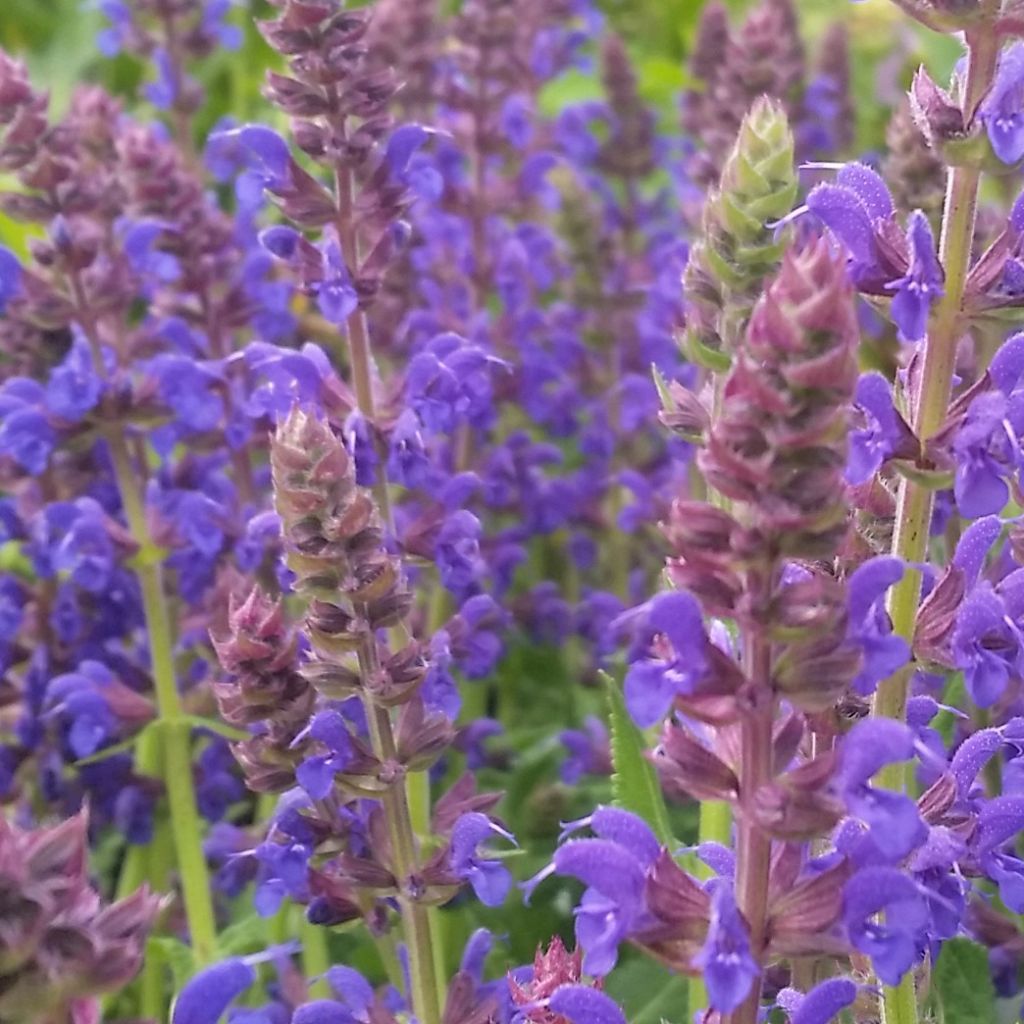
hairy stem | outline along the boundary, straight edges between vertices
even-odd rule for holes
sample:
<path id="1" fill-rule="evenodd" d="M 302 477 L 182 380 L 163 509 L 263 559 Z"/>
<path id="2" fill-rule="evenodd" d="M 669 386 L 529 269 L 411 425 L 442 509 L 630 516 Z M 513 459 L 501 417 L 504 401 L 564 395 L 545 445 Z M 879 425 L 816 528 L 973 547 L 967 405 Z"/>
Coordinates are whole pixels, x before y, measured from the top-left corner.
<path id="1" fill-rule="evenodd" d="M 940 257 L 945 273 L 945 292 L 935 310 L 924 345 L 919 389 L 910 397 L 914 429 L 922 444 L 935 434 L 945 419 L 950 401 L 957 345 L 963 331 L 963 300 L 973 240 L 981 172 L 974 167 L 956 167 L 949 171 L 940 242 Z M 930 490 L 904 478 L 899 491 L 892 552 L 909 564 L 904 578 L 891 590 L 888 608 L 896 634 L 912 641 L 921 588 L 920 573 L 909 565 L 925 560 L 934 498 Z M 985 0 L 981 22 L 967 34 L 968 68 L 964 97 L 964 118 L 968 122 L 993 81 L 1000 46 L 993 25 L 999 6 L 998 0 Z M 917 1011 L 913 977 L 908 973 L 898 987 L 884 987 L 882 998 L 883 1024 L 917 1024 Z M 912 666 L 908 666 L 881 683 L 874 699 L 873 714 L 904 720 Z M 908 780 L 905 765 L 888 765 L 879 776 L 883 786 L 895 790 L 905 790 Z"/>
<path id="2" fill-rule="evenodd" d="M 770 690 L 771 648 L 758 624 L 752 624 L 745 642 L 744 668 L 758 698 L 741 720 L 740 793 L 744 801 L 750 800 L 760 787 L 770 780 L 772 772 L 772 737 L 775 702 Z M 748 924 L 753 956 L 759 960 L 765 943 L 771 840 L 758 825 L 741 814 L 737 821 L 737 864 L 736 885 L 738 905 Z M 728 1024 L 757 1024 L 760 1006 L 761 982 L 756 978 L 744 1003 L 726 1018 Z"/>

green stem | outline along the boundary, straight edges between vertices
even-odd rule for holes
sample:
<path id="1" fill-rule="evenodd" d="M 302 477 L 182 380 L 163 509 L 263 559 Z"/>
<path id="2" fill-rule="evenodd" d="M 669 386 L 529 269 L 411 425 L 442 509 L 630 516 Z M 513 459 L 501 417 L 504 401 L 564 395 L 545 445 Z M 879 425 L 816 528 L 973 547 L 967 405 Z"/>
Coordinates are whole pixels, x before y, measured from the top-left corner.
<path id="1" fill-rule="evenodd" d="M 911 402 L 914 429 L 922 445 L 937 432 L 946 417 L 950 401 L 957 345 L 963 331 L 963 301 L 973 242 L 981 171 L 971 167 L 956 167 L 949 172 L 940 243 L 940 257 L 945 273 L 945 292 L 935 310 L 925 342 L 919 388 Z M 968 123 L 993 81 L 1000 46 L 992 26 L 1000 0 L 985 0 L 979 24 L 967 33 L 968 69 L 964 95 L 964 118 Z M 899 491 L 893 553 L 909 564 L 922 562 L 926 556 L 933 502 L 932 491 L 904 478 Z M 904 577 L 890 592 L 888 609 L 895 633 L 912 642 L 921 588 L 920 572 L 908 567 Z M 898 986 L 882 989 L 882 1024 L 916 1024 L 918 1017 L 913 978 L 909 973 Z M 874 699 L 873 714 L 903 720 L 913 666 L 907 666 L 880 684 Z M 894 763 L 880 772 L 880 784 L 898 792 L 907 789 L 908 768 Z"/>
<path id="2" fill-rule="evenodd" d="M 908 972 L 897 987 L 885 987 L 883 994 L 882 1009 L 882 1024 L 917 1024 L 918 1019 L 917 995 L 912 972 Z"/>
<path id="3" fill-rule="evenodd" d="M 426 906 L 410 897 L 405 884 L 417 867 L 416 845 L 406 785 L 398 784 L 386 789 L 382 799 L 392 848 L 393 866 L 400 888 L 398 899 L 410 964 L 411 998 L 416 1017 L 423 1024 L 440 1024 L 441 995 L 433 957 L 431 928 Z M 374 753 L 383 762 L 396 761 L 396 750 L 391 720 L 387 710 L 376 706 L 367 698 L 367 713 Z"/>
<path id="4" fill-rule="evenodd" d="M 300 907 L 300 920 L 299 931 L 302 948 L 301 956 L 303 973 L 307 980 L 317 978 L 310 984 L 309 995 L 311 999 L 323 999 L 330 998 L 330 988 L 324 976 L 331 965 L 327 942 L 327 930 L 324 926 L 312 924 L 308 920 Z"/>
<path id="5" fill-rule="evenodd" d="M 130 530 L 139 547 L 135 560 L 135 571 L 142 595 L 158 711 L 162 726 L 163 776 L 170 812 L 173 839 L 192 945 L 198 962 L 208 963 L 215 955 L 216 932 L 207 867 L 202 848 L 202 833 L 194 789 L 191 753 L 191 727 L 183 717 L 175 676 L 171 620 L 163 580 L 161 553 L 151 539 L 138 484 L 139 476 L 120 431 L 113 430 L 108 433 L 108 443 L 123 506 Z"/>
<path id="6" fill-rule="evenodd" d="M 145 845 L 130 843 L 127 847 L 124 860 L 118 880 L 116 898 L 120 900 L 136 892 L 150 874 L 151 847 L 161 839 L 158 815 L 153 838 L 149 844 Z M 151 727 L 143 730 L 137 739 L 135 753 L 135 769 L 141 777 L 162 778 L 162 756 L 159 732 L 156 728 Z"/>
<path id="7" fill-rule="evenodd" d="M 138 547 L 132 566 L 141 590 L 159 724 L 163 730 L 161 735 L 163 779 L 170 809 L 172 834 L 193 951 L 199 965 L 209 962 L 215 955 L 216 931 L 208 872 L 202 845 L 202 832 L 195 796 L 191 755 L 191 729 L 183 717 L 176 681 L 171 617 L 163 577 L 163 554 L 150 535 L 143 498 L 144 468 L 133 465 L 122 423 L 110 423 L 105 435 L 128 528 Z M 90 301 L 79 277 L 73 273 L 68 280 L 76 307 L 76 317 L 91 345 L 97 372 L 105 365 L 100 338 Z"/>
<path id="8" fill-rule="evenodd" d="M 407 789 L 410 805 L 410 811 L 414 832 L 419 841 L 421 849 L 427 849 L 431 839 L 431 797 L 429 773 L 425 771 L 411 773 L 407 779 Z M 436 906 L 428 906 L 427 913 L 430 934 L 434 973 L 437 978 L 447 977 L 445 930 L 440 908 Z M 443 1001 L 439 1006 L 439 1011 L 443 1014 Z"/>

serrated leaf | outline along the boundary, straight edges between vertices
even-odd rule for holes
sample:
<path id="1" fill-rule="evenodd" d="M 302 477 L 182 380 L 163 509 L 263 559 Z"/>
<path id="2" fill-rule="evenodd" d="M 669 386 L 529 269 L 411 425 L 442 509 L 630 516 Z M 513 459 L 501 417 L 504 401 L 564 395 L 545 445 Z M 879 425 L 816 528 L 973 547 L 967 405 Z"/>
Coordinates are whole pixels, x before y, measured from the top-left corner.
<path id="1" fill-rule="evenodd" d="M 643 736 L 629 716 L 618 684 L 607 673 L 602 673 L 608 696 L 610 715 L 611 749 L 614 772 L 612 780 L 613 796 L 616 805 L 641 817 L 650 825 L 661 842 L 670 847 L 675 845 L 664 799 L 654 767 L 644 755 Z"/>
<path id="2" fill-rule="evenodd" d="M 934 986 L 937 996 L 942 1024 L 990 1024 L 997 1019 L 995 992 L 989 971 L 988 954 L 982 946 L 965 938 L 956 937 L 944 944 L 934 970 Z"/>

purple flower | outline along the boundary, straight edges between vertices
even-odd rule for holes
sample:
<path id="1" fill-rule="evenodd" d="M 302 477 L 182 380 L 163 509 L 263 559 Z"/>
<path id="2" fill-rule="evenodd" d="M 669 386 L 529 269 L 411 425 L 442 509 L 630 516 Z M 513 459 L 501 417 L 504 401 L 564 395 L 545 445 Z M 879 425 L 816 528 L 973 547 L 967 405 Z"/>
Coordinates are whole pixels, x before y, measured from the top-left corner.
<path id="1" fill-rule="evenodd" d="M 342 1004 L 336 1001 L 324 999 L 325 1000 L 314 1000 L 297 1007 L 291 1017 L 290 1024 L 356 1024 L 357 1018 L 353 1017 Z"/>
<path id="2" fill-rule="evenodd" d="M 388 473 L 392 479 L 406 487 L 422 487 L 428 484 L 432 464 L 422 434 L 419 420 L 412 410 L 404 409 L 400 414 L 391 433 L 389 443 Z"/>
<path id="3" fill-rule="evenodd" d="M 123 48 L 131 30 L 132 23 L 130 7 L 123 0 L 99 0 L 98 7 L 102 13 L 112 24 L 108 27 L 103 29 L 97 34 L 96 41 L 97 47 L 102 55 L 109 58 L 115 57 Z"/>
<path id="4" fill-rule="evenodd" d="M 1017 795 L 997 797 L 987 801 L 980 814 L 978 822 L 978 858 L 983 871 L 998 885 L 1000 897 L 1010 910 L 1018 914 L 1024 912 L 1024 861 L 1018 856 L 1014 845 L 1024 827 L 1024 797 Z"/>
<path id="5" fill-rule="evenodd" d="M 883 179 L 863 164 L 849 163 L 840 168 L 834 183 L 823 183 L 812 189 L 807 200 L 807 208 L 843 243 L 851 257 L 850 270 L 853 281 L 865 291 L 881 295 L 894 291 L 891 314 L 904 340 L 915 341 L 923 337 L 930 307 L 943 293 L 943 272 L 936 255 L 931 229 L 924 215 L 917 211 L 911 215 L 905 238 L 900 240 L 892 197 Z"/>
<path id="6" fill-rule="evenodd" d="M 173 412 L 177 424 L 190 434 L 214 429 L 221 423 L 224 413 L 224 402 L 216 390 L 219 375 L 195 359 L 171 353 L 164 353 L 151 360 L 147 368 L 156 380 L 161 398 Z"/>
<path id="7" fill-rule="evenodd" d="M 95 369 L 91 352 L 87 340 L 80 334 L 76 334 L 67 355 L 61 364 L 52 371 L 46 388 L 45 401 L 48 411 L 57 417 L 70 423 L 77 423 L 97 405 L 103 389 L 103 384 Z"/>
<path id="8" fill-rule="evenodd" d="M 157 72 L 157 80 L 145 86 L 143 91 L 146 96 L 158 109 L 167 110 L 173 107 L 178 98 L 180 90 L 180 75 L 173 62 L 170 53 L 163 47 L 157 47 L 152 56 Z"/>
<path id="9" fill-rule="evenodd" d="M 629 935 L 646 924 L 650 918 L 644 899 L 646 875 L 659 851 L 659 844 L 648 826 L 638 816 L 611 808 L 599 808 L 591 817 L 568 826 L 571 831 L 589 824 L 601 837 L 574 840 L 563 844 L 556 850 L 552 863 L 522 886 L 527 898 L 543 879 L 554 873 L 575 877 L 587 887 L 575 912 L 577 941 L 584 951 L 583 970 L 598 977 L 607 974 L 616 964 L 618 947 Z"/>
<path id="10" fill-rule="evenodd" d="M 208 160 L 213 159 L 218 169 L 224 169 L 226 159 L 233 150 L 244 160 L 247 167 L 257 175 L 261 186 L 274 188 L 286 185 L 290 179 L 291 155 L 288 145 L 280 135 L 267 126 L 259 124 L 247 124 L 212 133 L 207 144 L 213 149 L 207 156 Z"/>
<path id="11" fill-rule="evenodd" d="M 244 350 L 245 363 L 263 378 L 263 383 L 251 391 L 248 413 L 253 416 L 268 415 L 275 418 L 286 415 L 294 404 L 319 406 L 324 383 L 332 374 L 330 363 L 323 351 L 313 344 L 305 344 L 299 352 L 260 342 L 251 342 Z"/>
<path id="12" fill-rule="evenodd" d="M 917 805 L 909 796 L 872 786 L 870 782 L 884 765 L 910 760 L 915 750 L 915 737 L 912 729 L 897 720 L 874 718 L 858 722 L 843 739 L 835 784 L 850 814 L 864 825 L 875 852 L 874 856 L 894 862 L 901 860 L 923 841 L 926 831 L 918 813 Z"/>
<path id="13" fill-rule="evenodd" d="M 316 287 L 317 307 L 328 322 L 342 327 L 358 306 L 358 297 L 340 246 L 336 239 L 331 239 L 324 244 L 322 252 L 322 278 Z"/>
<path id="14" fill-rule="evenodd" d="M 930 918 L 927 901 L 915 882 L 902 871 L 888 867 L 867 867 L 856 873 L 847 883 L 844 890 L 843 918 L 851 942 L 857 950 L 870 957 L 877 976 L 884 984 L 897 985 L 905 973 L 910 969 L 927 940 L 927 930 Z"/>
<path id="15" fill-rule="evenodd" d="M 452 593 L 463 594 L 479 579 L 484 567 L 480 554 L 479 540 L 482 530 L 480 520 L 468 510 L 462 509 L 448 515 L 443 522 L 435 544 L 434 555 L 442 584 Z"/>
<path id="16" fill-rule="evenodd" d="M 1002 529 L 1002 523 L 998 516 L 992 515 L 973 522 L 964 532 L 957 544 L 952 563 L 962 571 L 965 590 L 969 591 L 976 586 L 987 557 L 1000 534 Z"/>
<path id="17" fill-rule="evenodd" d="M 242 958 L 233 958 L 213 965 L 199 972 L 188 981 L 177 996 L 172 1009 L 171 1024 L 216 1024 L 233 1001 L 256 982 L 256 973 L 253 967 Z"/>
<path id="18" fill-rule="evenodd" d="M 699 954 L 694 958 L 693 965 L 702 970 L 711 1006 L 722 1013 L 729 1013 L 744 1002 L 761 970 L 752 954 L 747 926 L 736 905 L 731 884 L 719 881 L 714 887 L 711 905 L 711 916 L 706 941 Z"/>
<path id="19" fill-rule="evenodd" d="M 0 316 L 4 313 L 8 302 L 18 293 L 22 270 L 21 265 L 13 252 L 0 245 Z"/>
<path id="20" fill-rule="evenodd" d="M 806 207 L 834 233 L 850 252 L 855 268 L 860 272 L 874 270 L 878 257 L 876 225 L 893 219 L 895 209 L 891 195 L 883 179 L 874 171 L 862 164 L 852 163 L 843 166 L 837 174 L 835 183 L 820 184 L 810 191 Z"/>
<path id="21" fill-rule="evenodd" d="M 100 508 L 93 500 L 82 498 L 76 505 L 76 515 L 51 556 L 54 570 L 70 573 L 71 580 L 82 589 L 90 593 L 98 594 L 104 591 L 110 582 L 115 566 L 115 550 Z"/>
<path id="22" fill-rule="evenodd" d="M 586 718 L 581 729 L 563 730 L 559 735 L 559 740 L 569 753 L 560 766 L 560 778 L 568 785 L 576 784 L 585 774 L 607 774 L 610 766 L 609 739 L 607 729 L 599 718 L 591 715 Z"/>
<path id="23" fill-rule="evenodd" d="M 904 567 L 900 559 L 880 555 L 864 563 L 855 570 L 848 581 L 847 594 L 849 617 L 848 638 L 863 650 L 863 666 L 851 685 L 857 692 L 864 695 L 873 693 L 879 682 L 907 663 L 910 657 L 910 647 L 903 638 L 893 633 L 892 625 L 884 605 L 887 590 L 904 576 Z"/>
<path id="24" fill-rule="evenodd" d="M 1009 497 L 1008 479 L 1020 464 L 1021 456 L 1017 438 L 1024 429 L 1024 393 L 1017 393 L 1008 397 L 997 390 L 976 397 L 968 409 L 953 440 L 952 449 L 956 464 L 954 491 L 961 514 L 970 518 L 1001 512 Z"/>
<path id="25" fill-rule="evenodd" d="M 180 275 L 180 267 L 178 261 L 174 256 L 155 247 L 157 242 L 172 226 L 160 220 L 147 219 L 133 222 L 126 222 L 122 227 L 124 252 L 133 270 L 143 278 L 150 278 L 158 282 L 165 283 L 176 281 Z"/>
<path id="26" fill-rule="evenodd" d="M 373 988 L 360 972 L 350 966 L 337 965 L 327 969 L 326 978 L 332 990 L 355 1021 L 367 1019 L 367 1013 L 374 1002 L 375 996 Z"/>
<path id="27" fill-rule="evenodd" d="M 118 721 L 103 691 L 113 682 L 113 675 L 104 664 L 94 661 L 84 661 L 77 671 L 55 677 L 47 687 L 47 702 L 51 707 L 50 715 L 66 722 L 68 745 L 76 758 L 88 757 L 101 748 L 116 733 Z"/>
<path id="28" fill-rule="evenodd" d="M 887 459 L 899 452 L 908 432 L 908 428 L 894 408 L 891 385 L 879 372 L 869 372 L 860 376 L 854 401 L 865 422 L 864 426 L 850 432 L 850 446 L 845 478 L 852 485 L 862 484 L 871 479 Z"/>
<path id="29" fill-rule="evenodd" d="M 458 731 L 454 746 L 466 755 L 466 766 L 469 771 L 474 771 L 493 762 L 493 758 L 486 749 L 486 741 L 504 733 L 504 727 L 496 719 L 484 717 L 475 719 Z M 455 715 L 447 716 L 454 719 Z"/>
<path id="30" fill-rule="evenodd" d="M 935 242 L 929 222 L 923 213 L 918 210 L 911 214 L 907 230 L 907 239 L 910 251 L 910 266 L 906 275 L 889 283 L 886 287 L 895 292 L 891 308 L 891 316 L 904 340 L 917 341 L 924 337 L 931 305 L 944 294 L 944 273 L 935 251 Z"/>
<path id="31" fill-rule="evenodd" d="M 307 737 L 320 745 L 325 751 L 305 758 L 296 769 L 296 779 L 312 800 L 322 800 L 332 791 L 335 775 L 345 770 L 352 758 L 352 743 L 345 721 L 338 712 L 329 710 L 316 713 L 308 728 L 296 737 L 296 743 Z"/>
<path id="32" fill-rule="evenodd" d="M 858 987 L 852 980 L 843 978 L 833 978 L 816 985 L 811 991 L 801 997 L 790 1014 L 789 1024 L 830 1024 L 842 1010 L 851 1006 L 857 998 Z"/>
<path id="33" fill-rule="evenodd" d="M 354 408 L 346 418 L 343 427 L 343 434 L 347 448 L 352 453 L 355 463 L 357 484 L 371 488 L 377 480 L 377 468 L 379 460 L 370 424 L 360 410 Z"/>
<path id="34" fill-rule="evenodd" d="M 308 872 L 311 849 L 309 843 L 293 841 L 278 842 L 270 837 L 252 851 L 259 865 L 259 872 L 252 905 L 261 917 L 271 917 L 277 912 L 286 896 L 291 896 L 299 902 L 307 902 L 309 894 Z"/>
<path id="35" fill-rule="evenodd" d="M 485 815 L 478 812 L 468 812 L 459 818 L 452 831 L 449 856 L 450 867 L 455 875 L 470 883 L 478 899 L 486 906 L 497 906 L 504 902 L 512 883 L 510 874 L 501 861 L 483 857 L 478 851 L 481 844 L 493 836 L 500 836 L 514 843 L 514 836 L 494 823 Z"/>
<path id="36" fill-rule="evenodd" d="M 426 707 L 432 711 L 440 712 L 454 722 L 457 718 L 462 705 L 461 696 L 457 683 L 451 671 L 452 661 L 450 646 L 450 637 L 447 631 L 442 629 L 434 633 L 430 641 L 429 656 L 427 670 L 420 688 L 420 693 Z"/>
<path id="37" fill-rule="evenodd" d="M 653 725 L 665 715 L 676 695 L 692 693 L 705 667 L 704 649 L 707 641 L 700 606 L 689 593 L 678 591 L 658 595 L 635 613 L 628 613 L 623 618 L 638 617 L 638 634 L 632 646 L 630 664 L 624 683 L 626 705 L 634 721 L 643 728 Z"/>
<path id="38" fill-rule="evenodd" d="M 398 180 L 402 180 L 408 169 L 412 158 L 431 136 L 435 134 L 434 130 L 423 125 L 412 123 L 399 126 L 391 132 L 385 147 L 385 162 L 392 176 Z"/>
<path id="39" fill-rule="evenodd" d="M 231 0 L 207 0 L 202 17 L 202 30 L 208 35 L 214 37 L 221 47 L 230 50 L 236 50 L 241 46 L 243 39 L 242 31 L 236 26 L 226 23 L 226 19 L 231 9 Z"/>
<path id="40" fill-rule="evenodd" d="M 483 349 L 452 333 L 444 333 L 433 338 L 424 350 L 412 358 L 406 374 L 407 399 L 410 407 L 418 414 L 426 430 L 432 433 L 451 433 L 460 422 L 467 422 L 476 427 L 486 427 L 494 416 L 492 374 L 495 367 L 506 365 L 499 360 L 486 354 Z"/>
<path id="41" fill-rule="evenodd" d="M 954 663 L 964 674 L 964 681 L 973 701 L 980 707 L 989 707 L 997 701 L 1005 689 L 1011 675 L 1020 672 L 1022 651 L 1021 636 L 1000 595 L 987 581 L 982 581 L 968 593 L 957 613 L 951 645 Z"/>
<path id="42" fill-rule="evenodd" d="M 1024 155 L 1024 44 L 1017 43 L 1002 51 L 994 84 L 979 109 L 978 115 L 984 125 L 993 150 L 998 158 L 1005 164 L 1016 164 Z"/>
<path id="43" fill-rule="evenodd" d="M 579 984 L 565 984 L 556 989 L 547 1002 L 547 1007 L 553 1014 L 566 1019 L 572 1024 L 626 1024 L 626 1019 L 621 1009 L 608 995 L 590 986 Z"/>
<path id="44" fill-rule="evenodd" d="M 27 378 L 11 377 L 0 388 L 0 454 L 11 456 L 23 469 L 34 475 L 41 474 L 45 470 L 56 441 L 56 433 L 39 406 L 44 402 L 44 391 L 38 383 Z"/>

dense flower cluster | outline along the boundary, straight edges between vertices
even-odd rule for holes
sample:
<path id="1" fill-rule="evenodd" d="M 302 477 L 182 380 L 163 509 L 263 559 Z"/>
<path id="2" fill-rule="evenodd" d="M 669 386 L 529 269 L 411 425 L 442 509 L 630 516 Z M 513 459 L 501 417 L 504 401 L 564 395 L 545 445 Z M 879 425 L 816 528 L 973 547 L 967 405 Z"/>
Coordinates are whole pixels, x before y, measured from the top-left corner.
<path id="1" fill-rule="evenodd" d="M 1023 991 L 1024 671 L 1024 458 L 1024 201 L 1011 186 L 1024 158 L 1024 22 L 1011 1 L 896 0 L 906 17 L 965 43 L 948 88 L 919 68 L 874 135 L 850 93 L 854 34 L 840 21 L 805 34 L 791 0 L 758 0 L 736 21 L 714 0 L 694 23 L 684 90 L 665 111 L 627 23 L 582 0 L 402 0 L 269 0 L 270 16 L 249 25 L 228 0 L 100 0 L 99 53 L 142 71 L 136 97 L 85 84 L 54 106 L 17 59 L 0 52 L 0 550 L 0 888 L 0 1019 L 26 1024 L 148 1019 L 184 1024 L 624 1024 L 639 1012 L 700 1024 L 917 1022 L 932 1004 L 948 1022 L 963 1012 L 962 976 L 990 1018 L 1018 1015 Z M 205 88 L 218 60 L 265 61 L 261 106 Z"/>

